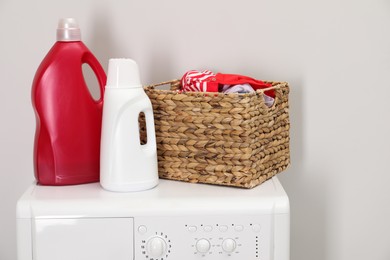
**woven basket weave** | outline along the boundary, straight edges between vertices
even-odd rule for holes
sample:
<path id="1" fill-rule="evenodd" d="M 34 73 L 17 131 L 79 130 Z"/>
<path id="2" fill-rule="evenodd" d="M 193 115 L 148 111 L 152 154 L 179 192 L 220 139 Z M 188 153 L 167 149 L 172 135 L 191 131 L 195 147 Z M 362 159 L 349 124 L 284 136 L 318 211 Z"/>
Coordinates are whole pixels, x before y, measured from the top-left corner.
<path id="1" fill-rule="evenodd" d="M 145 91 L 153 104 L 158 157 L 159 177 L 167 179 L 250 188 L 254 187 L 287 168 L 290 163 L 289 140 L 289 111 L 288 100 L 289 88 L 286 82 L 269 82 L 275 92 L 275 101 L 272 107 L 267 107 L 264 102 L 263 90 L 259 90 L 254 93 L 238 94 L 191 92 L 180 93 L 180 80 L 175 80 L 145 87 Z M 145 143 L 146 137 L 144 119 L 140 119 L 141 134 L 141 141 Z M 166 85 L 170 84 L 170 90 L 156 89 L 157 86 Z"/>

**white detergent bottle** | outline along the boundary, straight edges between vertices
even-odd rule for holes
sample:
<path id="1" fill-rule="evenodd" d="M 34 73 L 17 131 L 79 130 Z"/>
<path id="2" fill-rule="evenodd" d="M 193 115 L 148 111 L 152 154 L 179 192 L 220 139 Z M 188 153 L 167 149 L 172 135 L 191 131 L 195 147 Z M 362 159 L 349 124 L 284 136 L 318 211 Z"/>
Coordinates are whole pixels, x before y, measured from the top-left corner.
<path id="1" fill-rule="evenodd" d="M 102 187 L 107 190 L 121 192 L 139 191 L 154 188 L 158 183 L 157 153 L 155 131 L 152 105 L 141 84 L 137 62 L 130 59 L 110 59 L 109 62 L 106 89 L 104 95 L 101 144 L 100 173 L 100 182 Z M 141 145 L 140 138 L 140 132 L 138 120 L 141 113 L 145 114 L 147 140 L 146 144 Z"/>

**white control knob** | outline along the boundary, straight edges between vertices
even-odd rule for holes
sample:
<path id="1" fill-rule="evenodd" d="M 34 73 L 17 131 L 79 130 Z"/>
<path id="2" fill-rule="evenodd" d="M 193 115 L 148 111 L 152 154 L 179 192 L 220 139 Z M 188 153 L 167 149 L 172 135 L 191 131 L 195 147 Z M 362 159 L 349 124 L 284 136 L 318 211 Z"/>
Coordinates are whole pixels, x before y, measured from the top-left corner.
<path id="1" fill-rule="evenodd" d="M 222 242 L 222 248 L 225 252 L 230 253 L 232 253 L 236 248 L 236 243 L 234 239 L 228 238 L 226 239 Z"/>
<path id="2" fill-rule="evenodd" d="M 160 237 L 156 236 L 157 237 L 153 237 L 148 240 L 146 249 L 149 256 L 155 258 L 161 257 L 166 253 L 167 245 L 164 239 Z"/>
<path id="3" fill-rule="evenodd" d="M 206 239 L 199 239 L 196 243 L 196 248 L 199 253 L 205 253 L 209 251 L 211 246 L 210 242 Z"/>

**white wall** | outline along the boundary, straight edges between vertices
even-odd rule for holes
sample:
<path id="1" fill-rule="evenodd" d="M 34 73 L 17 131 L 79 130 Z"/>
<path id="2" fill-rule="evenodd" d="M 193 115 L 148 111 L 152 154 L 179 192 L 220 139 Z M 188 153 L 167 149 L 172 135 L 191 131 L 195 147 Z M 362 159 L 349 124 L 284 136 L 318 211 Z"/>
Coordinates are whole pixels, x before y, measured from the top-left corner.
<path id="1" fill-rule="evenodd" d="M 0 0 L 0 120 L 0 170 L 2 178 L 0 182 L 0 260 L 15 260 L 15 202 L 33 180 L 32 155 L 35 120 L 30 99 L 31 84 L 36 68 L 54 42 L 57 19 L 61 17 L 76 17 L 82 29 L 83 39 L 106 68 L 109 57 L 131 57 L 139 63 L 144 84 L 154 83 L 179 77 L 188 69 L 208 69 L 228 73 L 240 73 L 263 79 L 287 81 L 291 84 L 292 165 L 280 178 L 290 196 L 292 211 L 291 260 L 370 260 L 390 260 L 390 171 L 388 167 L 390 159 L 390 85 L 388 77 L 390 73 L 390 2 L 386 0 L 330 0 L 326 1 L 248 0 L 232 1 L 222 0 L 208 1 L 158 0 L 98 1 Z"/>

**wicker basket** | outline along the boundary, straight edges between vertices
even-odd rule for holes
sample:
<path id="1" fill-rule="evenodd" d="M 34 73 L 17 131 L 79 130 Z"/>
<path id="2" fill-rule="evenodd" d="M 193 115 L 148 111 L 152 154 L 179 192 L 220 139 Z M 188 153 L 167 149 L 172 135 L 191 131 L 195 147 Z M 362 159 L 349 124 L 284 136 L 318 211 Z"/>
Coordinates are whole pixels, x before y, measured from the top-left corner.
<path id="1" fill-rule="evenodd" d="M 267 107 L 264 102 L 263 92 L 267 90 L 258 90 L 254 93 L 238 94 L 191 92 L 180 93 L 180 80 L 175 80 L 145 87 L 145 90 L 153 105 L 158 155 L 159 176 L 166 179 L 250 188 L 254 187 L 287 168 L 290 163 L 289 140 L 289 111 L 288 100 L 289 88 L 286 82 L 269 82 L 275 92 L 275 101 L 272 107 Z M 144 120 L 141 118 L 141 141 L 145 142 Z M 170 84 L 170 90 L 156 89 L 157 86 L 166 85 Z"/>

